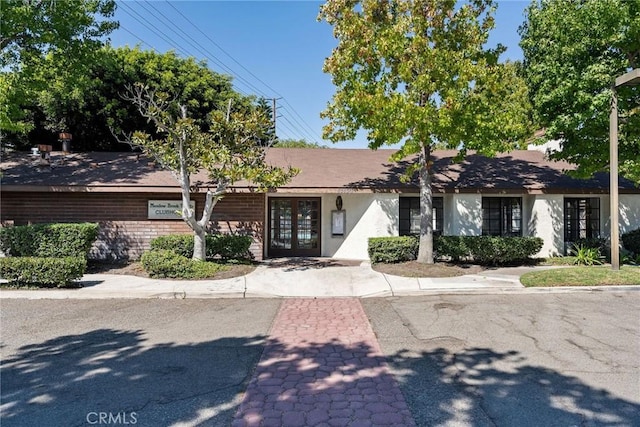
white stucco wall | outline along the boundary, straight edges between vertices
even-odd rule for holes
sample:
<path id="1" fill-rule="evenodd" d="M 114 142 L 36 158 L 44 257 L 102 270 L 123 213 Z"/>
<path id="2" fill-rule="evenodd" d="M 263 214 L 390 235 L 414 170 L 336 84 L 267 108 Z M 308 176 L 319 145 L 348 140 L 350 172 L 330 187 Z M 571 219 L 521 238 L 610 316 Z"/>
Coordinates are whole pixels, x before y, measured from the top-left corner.
<path id="1" fill-rule="evenodd" d="M 367 246 L 369 237 L 397 236 L 399 231 L 399 195 L 391 193 L 347 193 L 340 194 L 343 200 L 343 209 L 346 213 L 346 232 L 344 236 L 331 236 L 331 211 L 336 209 L 335 201 L 338 194 L 291 194 L 291 197 L 320 197 L 322 206 L 322 256 L 343 259 L 368 259 Z M 609 234 L 610 212 L 608 195 L 563 194 L 537 194 L 535 195 L 520 195 L 523 199 L 523 235 L 541 237 L 544 241 L 542 250 L 536 255 L 542 257 L 564 254 L 564 197 L 599 197 L 601 213 L 601 235 L 606 238 Z M 482 194 L 448 194 L 443 196 L 444 220 L 444 235 L 482 235 Z M 620 198 L 620 234 L 640 227 L 640 194 L 622 194 Z M 484 194 L 486 198 L 494 195 Z"/>
<path id="2" fill-rule="evenodd" d="M 640 228 L 640 195 L 636 194 L 619 194 L 619 219 L 619 238 L 626 232 Z M 610 235 L 610 199 L 608 195 L 601 197 L 601 205 L 603 220 L 603 226 L 601 230 L 602 237 L 609 239 Z M 622 242 L 620 239 L 620 244 L 622 247 Z"/>
<path id="3" fill-rule="evenodd" d="M 640 195 L 636 194 L 621 194 L 619 197 L 619 201 L 620 207 L 619 211 L 620 217 L 619 215 L 620 234 L 640 228 Z"/>
<path id="4" fill-rule="evenodd" d="M 482 234 L 482 196 L 479 194 L 454 194 L 451 202 L 452 208 L 448 213 L 445 207 L 444 217 L 450 219 L 450 233 L 445 232 L 445 234 L 456 235 L 465 235 L 470 236 Z"/>
<path id="5" fill-rule="evenodd" d="M 351 194 L 342 194 L 343 208 L 346 212 L 346 234 L 342 237 L 335 237 L 331 235 L 331 210 L 335 210 L 335 194 L 324 196 L 322 204 L 323 208 L 323 233 L 322 250 L 323 256 L 332 257 L 340 259 L 368 259 L 367 248 L 369 237 L 377 237 L 398 235 L 398 225 L 399 199 L 397 194 L 371 193 L 355 193 Z"/>
<path id="6" fill-rule="evenodd" d="M 296 193 L 288 194 L 280 193 L 276 196 L 268 196 L 268 198 L 287 197 L 321 198 L 321 256 L 345 259 L 368 260 L 367 247 L 369 237 L 377 237 L 398 235 L 398 217 L 399 207 L 398 194 L 384 193 L 346 193 L 336 194 L 306 193 L 302 194 Z M 331 211 L 336 210 L 336 198 L 339 194 L 343 201 L 342 209 L 347 213 L 345 222 L 346 230 L 344 236 L 333 236 L 331 228 Z M 265 238 L 265 256 L 269 256 L 266 242 L 269 240 Z M 264 224 L 268 224 L 268 212 L 266 212 Z M 268 210 L 268 201 L 265 209 Z"/>
<path id="7" fill-rule="evenodd" d="M 563 195 L 539 194 L 538 195 L 525 197 L 532 200 L 524 204 L 524 216 L 523 221 L 526 225 L 525 235 L 543 238 L 543 246 L 537 256 L 541 257 L 545 257 L 563 254 L 564 246 Z"/>

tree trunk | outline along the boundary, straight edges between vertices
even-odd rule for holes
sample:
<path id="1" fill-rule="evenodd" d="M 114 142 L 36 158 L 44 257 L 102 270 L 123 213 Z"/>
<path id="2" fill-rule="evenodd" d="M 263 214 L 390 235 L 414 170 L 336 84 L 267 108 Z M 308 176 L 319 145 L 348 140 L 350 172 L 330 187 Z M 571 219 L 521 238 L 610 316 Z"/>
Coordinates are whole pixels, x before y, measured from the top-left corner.
<path id="1" fill-rule="evenodd" d="M 198 229 L 194 229 L 194 250 L 192 259 L 202 261 L 206 261 L 206 232 L 204 228 L 200 227 L 195 227 Z"/>
<path id="2" fill-rule="evenodd" d="M 434 264 L 433 245 L 433 218 L 432 201 L 431 172 L 429 163 L 431 158 L 430 146 L 421 142 L 421 150 L 419 158 L 420 165 L 419 172 L 420 196 L 420 208 L 421 216 L 420 229 L 419 246 L 417 262 L 427 264 Z"/>

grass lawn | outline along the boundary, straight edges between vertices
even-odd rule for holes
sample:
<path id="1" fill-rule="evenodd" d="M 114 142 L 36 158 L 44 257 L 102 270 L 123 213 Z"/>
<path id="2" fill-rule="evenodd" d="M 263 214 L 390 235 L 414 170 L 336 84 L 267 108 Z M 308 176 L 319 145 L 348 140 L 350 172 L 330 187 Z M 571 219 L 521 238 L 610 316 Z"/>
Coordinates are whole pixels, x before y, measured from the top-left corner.
<path id="1" fill-rule="evenodd" d="M 610 266 L 580 266 L 539 271 L 532 272 L 524 274 L 521 278 L 521 282 L 525 287 L 564 286 L 588 286 L 611 285 L 640 285 L 640 266 L 621 266 L 621 271 L 612 271 Z"/>

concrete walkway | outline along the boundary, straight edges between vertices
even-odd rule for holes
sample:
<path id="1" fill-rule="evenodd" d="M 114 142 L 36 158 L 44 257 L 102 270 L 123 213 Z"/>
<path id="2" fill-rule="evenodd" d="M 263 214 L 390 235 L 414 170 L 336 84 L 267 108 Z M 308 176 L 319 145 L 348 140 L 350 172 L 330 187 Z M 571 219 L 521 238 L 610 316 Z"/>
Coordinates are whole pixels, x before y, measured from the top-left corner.
<path id="1" fill-rule="evenodd" d="M 283 262 L 277 261 L 265 262 L 248 275 L 229 279 L 213 280 L 186 280 L 152 279 L 134 276 L 102 274 L 86 274 L 81 281 L 82 288 L 76 289 L 16 290 L 0 290 L 0 298 L 61 299 L 144 298 L 239 298 L 266 297 L 370 297 L 401 296 L 431 293 L 489 292 L 494 293 L 523 292 L 558 292 L 591 291 L 602 288 L 583 287 L 543 288 L 524 288 L 519 281 L 521 275 L 529 271 L 556 267 L 524 267 L 489 269 L 479 274 L 445 278 L 411 278 L 388 275 L 374 271 L 368 262 L 340 262 L 329 259 Z M 627 290 L 634 287 L 624 286 Z"/>
<path id="2" fill-rule="evenodd" d="M 232 427 L 265 426 L 364 426 L 415 426 L 414 421 L 398 385 L 390 372 L 359 299 L 332 298 L 328 299 L 287 299 L 282 304 L 272 326 L 268 343 L 245 394 Z"/>

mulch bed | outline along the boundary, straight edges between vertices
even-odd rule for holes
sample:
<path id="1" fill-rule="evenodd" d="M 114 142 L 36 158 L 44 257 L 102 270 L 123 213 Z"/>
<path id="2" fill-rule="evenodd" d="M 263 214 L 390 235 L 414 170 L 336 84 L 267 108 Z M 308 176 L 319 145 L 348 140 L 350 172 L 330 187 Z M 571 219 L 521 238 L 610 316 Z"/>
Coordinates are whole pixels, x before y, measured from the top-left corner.
<path id="1" fill-rule="evenodd" d="M 446 277 L 452 277 L 473 274 L 477 274 L 485 270 L 482 266 L 470 264 L 452 264 L 446 263 L 424 264 L 413 261 L 389 264 L 381 263 L 373 264 L 372 267 L 375 271 L 386 274 L 408 277 L 429 277 L 433 278 Z"/>

